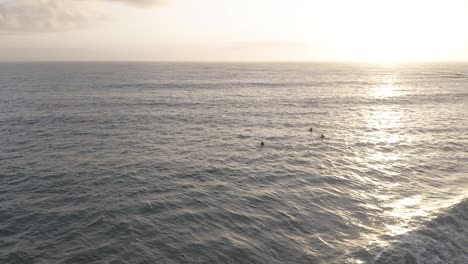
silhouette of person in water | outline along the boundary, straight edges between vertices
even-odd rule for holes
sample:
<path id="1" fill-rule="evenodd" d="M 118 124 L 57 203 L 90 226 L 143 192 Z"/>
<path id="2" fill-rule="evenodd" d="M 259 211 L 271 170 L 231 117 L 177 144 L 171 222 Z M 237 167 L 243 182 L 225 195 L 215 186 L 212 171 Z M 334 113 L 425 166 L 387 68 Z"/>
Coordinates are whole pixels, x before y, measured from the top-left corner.
<path id="1" fill-rule="evenodd" d="M 313 132 L 313 128 L 311 128 L 310 127 L 309 132 Z"/>
<path id="2" fill-rule="evenodd" d="M 325 138 L 324 134 L 321 134 L 320 138 L 323 138 L 321 139 Z"/>
<path id="3" fill-rule="evenodd" d="M 261 141 L 260 145 L 263 146 L 265 145 L 263 141 Z"/>

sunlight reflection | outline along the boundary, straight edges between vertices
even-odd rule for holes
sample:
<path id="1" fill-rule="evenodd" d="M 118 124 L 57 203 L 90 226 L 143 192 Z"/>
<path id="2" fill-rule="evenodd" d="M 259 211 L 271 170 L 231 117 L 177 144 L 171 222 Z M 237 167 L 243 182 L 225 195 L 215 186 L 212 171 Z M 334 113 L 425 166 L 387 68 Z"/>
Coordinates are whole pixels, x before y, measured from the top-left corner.
<path id="1" fill-rule="evenodd" d="M 390 109 L 384 109 L 370 112 L 367 116 L 367 120 L 368 126 L 370 130 L 371 135 L 367 137 L 374 142 L 383 142 L 391 144 L 400 142 L 399 132 L 398 134 L 396 130 L 402 126 L 403 112 Z"/>
<path id="2" fill-rule="evenodd" d="M 429 212 L 421 208 L 422 204 L 422 199 L 421 195 L 418 195 L 410 197 L 406 197 L 389 204 L 388 205 L 392 210 L 387 212 L 387 214 L 397 220 L 396 224 L 385 225 L 390 235 L 400 235 L 406 233 L 411 230 L 410 222 L 413 218 L 418 217 L 424 217 L 428 216 Z"/>
<path id="3" fill-rule="evenodd" d="M 395 86 L 391 85 L 386 85 L 382 86 L 376 87 L 372 94 L 373 94 L 374 97 L 392 97 L 397 96 L 396 92 L 395 91 Z"/>
<path id="4" fill-rule="evenodd" d="M 371 95 L 374 97 L 381 98 L 385 98 L 401 96 L 404 94 L 400 88 L 401 88 L 398 83 L 398 78 L 395 76 L 387 77 L 380 81 L 381 85 L 375 86 L 371 92 Z"/>

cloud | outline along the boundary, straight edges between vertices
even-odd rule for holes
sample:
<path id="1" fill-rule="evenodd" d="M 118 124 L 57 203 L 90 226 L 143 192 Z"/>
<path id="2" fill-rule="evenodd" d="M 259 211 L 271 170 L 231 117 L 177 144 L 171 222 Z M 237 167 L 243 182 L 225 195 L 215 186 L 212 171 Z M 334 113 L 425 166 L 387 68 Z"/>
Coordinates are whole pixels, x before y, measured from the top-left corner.
<path id="1" fill-rule="evenodd" d="M 90 13 L 83 12 L 77 5 L 79 3 L 65 0 L 16 0 L 14 1 L 8 1 L 0 4 L 0 30 L 13 32 L 32 31 L 59 31 L 72 29 L 85 24 L 90 17 Z"/>
<path id="2" fill-rule="evenodd" d="M 161 3 L 161 1 L 159 0 L 102 0 L 104 1 L 108 1 L 125 3 L 125 4 L 137 6 L 142 7 L 153 6 Z"/>
<path id="3" fill-rule="evenodd" d="M 87 26 L 90 22 L 104 18 L 105 14 L 102 14 L 93 8 L 92 2 L 117 2 L 138 7 L 148 7 L 160 4 L 160 0 L 10 0 L 0 1 L 0 31 L 9 32 L 44 32 L 65 31 L 80 28 Z"/>

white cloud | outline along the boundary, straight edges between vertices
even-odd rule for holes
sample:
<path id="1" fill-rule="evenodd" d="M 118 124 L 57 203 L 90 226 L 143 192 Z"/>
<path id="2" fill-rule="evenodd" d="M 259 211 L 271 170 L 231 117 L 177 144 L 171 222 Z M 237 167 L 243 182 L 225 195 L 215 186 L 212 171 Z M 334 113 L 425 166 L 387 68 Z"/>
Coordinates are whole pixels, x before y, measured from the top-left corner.
<path id="1" fill-rule="evenodd" d="M 0 1 L 0 31 L 9 32 L 36 32 L 59 31 L 65 31 L 83 27 L 96 20 L 102 19 L 105 16 L 94 9 L 92 3 L 95 2 L 120 2 L 129 5 L 140 7 L 149 7 L 160 3 L 160 0 L 9 0 L 5 1 Z"/>

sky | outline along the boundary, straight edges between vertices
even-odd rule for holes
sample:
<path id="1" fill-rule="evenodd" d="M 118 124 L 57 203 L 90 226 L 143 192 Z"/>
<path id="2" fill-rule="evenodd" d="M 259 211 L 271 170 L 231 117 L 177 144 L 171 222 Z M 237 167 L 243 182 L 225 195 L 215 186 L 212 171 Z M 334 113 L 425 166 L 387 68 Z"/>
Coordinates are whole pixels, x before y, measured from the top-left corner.
<path id="1" fill-rule="evenodd" d="M 0 61 L 358 61 L 381 62 L 443 61 L 468 61 L 468 0 L 0 0 Z"/>

